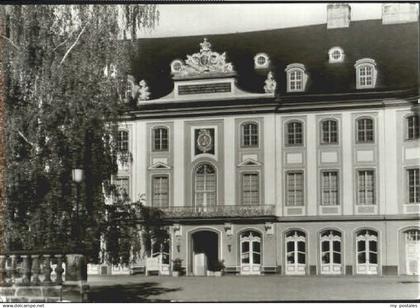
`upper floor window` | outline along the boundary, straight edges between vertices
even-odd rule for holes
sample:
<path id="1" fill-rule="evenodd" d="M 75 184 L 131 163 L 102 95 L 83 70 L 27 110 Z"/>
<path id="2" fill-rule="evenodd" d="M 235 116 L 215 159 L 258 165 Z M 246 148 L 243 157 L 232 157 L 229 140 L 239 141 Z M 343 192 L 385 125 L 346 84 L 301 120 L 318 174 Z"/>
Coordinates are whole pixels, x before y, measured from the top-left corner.
<path id="1" fill-rule="evenodd" d="M 357 193 L 357 200 L 358 204 L 363 205 L 370 205 L 375 204 L 375 174 L 374 170 L 360 170 L 359 172 L 358 170 Z"/>
<path id="2" fill-rule="evenodd" d="M 374 141 L 374 127 L 373 120 L 370 118 L 363 118 L 357 120 L 357 142 L 360 143 L 373 143 Z"/>
<path id="3" fill-rule="evenodd" d="M 259 204 L 259 177 L 258 173 L 244 173 L 242 177 L 242 205 L 254 205 Z"/>
<path id="4" fill-rule="evenodd" d="M 128 141 L 129 135 L 127 130 L 120 130 L 118 131 L 117 140 L 117 147 L 118 151 L 123 152 L 127 152 L 128 150 Z"/>
<path id="5" fill-rule="evenodd" d="M 337 121 L 335 120 L 325 120 L 321 122 L 321 143 L 324 144 L 334 144 L 338 142 L 338 128 Z"/>
<path id="6" fill-rule="evenodd" d="M 408 186 L 407 184 L 408 192 L 408 203 L 419 203 L 420 201 L 420 175 L 419 168 L 415 168 L 411 169 L 407 169 L 407 177 Z"/>
<path id="7" fill-rule="evenodd" d="M 286 197 L 286 201 L 288 206 L 303 206 L 304 204 L 304 177 L 303 172 L 299 171 L 292 171 L 287 173 L 286 183 L 287 187 L 286 193 L 287 193 Z"/>
<path id="8" fill-rule="evenodd" d="M 303 64 L 295 63 L 287 66 L 285 70 L 287 75 L 287 91 L 290 92 L 301 92 L 305 91 L 305 88 L 307 79 L 307 75 L 305 70 L 305 66 Z"/>
<path id="9" fill-rule="evenodd" d="M 334 47 L 330 49 L 328 53 L 329 55 L 329 62 L 332 63 L 340 63 L 344 61 L 344 52 L 342 48 L 338 47 Z"/>
<path id="10" fill-rule="evenodd" d="M 356 89 L 370 88 L 374 88 L 376 84 L 377 72 L 376 67 L 376 63 L 373 59 L 366 58 L 356 61 L 355 67 L 356 71 Z"/>
<path id="11" fill-rule="evenodd" d="M 268 68 L 270 60 L 269 59 L 268 55 L 264 53 L 258 53 L 254 58 L 254 64 L 256 69 L 264 68 Z"/>
<path id="12" fill-rule="evenodd" d="M 326 171 L 321 173 L 321 205 L 338 205 L 339 203 L 339 193 L 338 176 L 338 172 L 336 171 Z"/>
<path id="13" fill-rule="evenodd" d="M 168 176 L 166 175 L 161 175 L 157 176 L 152 177 L 152 206 L 157 207 L 168 207 L 169 203 L 169 183 Z"/>
<path id="14" fill-rule="evenodd" d="M 410 140 L 418 139 L 420 135 L 419 122 L 419 116 L 417 115 L 413 115 L 406 118 L 407 120 L 407 139 Z"/>
<path id="15" fill-rule="evenodd" d="M 164 127 L 153 128 L 152 137 L 153 151 L 167 151 L 168 149 L 168 129 Z"/>
<path id="16" fill-rule="evenodd" d="M 129 195 L 129 178 L 127 177 L 116 177 L 114 181 L 114 185 L 115 185 L 118 198 L 127 198 Z"/>
<path id="17" fill-rule="evenodd" d="M 217 201 L 216 171 L 212 165 L 206 163 L 202 164 L 196 169 L 195 174 L 194 184 L 195 206 L 215 206 Z"/>
<path id="18" fill-rule="evenodd" d="M 255 123 L 245 123 L 241 125 L 241 133 L 242 139 L 241 137 L 242 142 L 241 143 L 242 147 L 258 147 L 258 125 Z"/>
<path id="19" fill-rule="evenodd" d="M 292 121 L 287 124 L 287 144 L 290 145 L 294 145 L 298 146 L 303 145 L 303 125 L 301 122 L 297 121 Z"/>

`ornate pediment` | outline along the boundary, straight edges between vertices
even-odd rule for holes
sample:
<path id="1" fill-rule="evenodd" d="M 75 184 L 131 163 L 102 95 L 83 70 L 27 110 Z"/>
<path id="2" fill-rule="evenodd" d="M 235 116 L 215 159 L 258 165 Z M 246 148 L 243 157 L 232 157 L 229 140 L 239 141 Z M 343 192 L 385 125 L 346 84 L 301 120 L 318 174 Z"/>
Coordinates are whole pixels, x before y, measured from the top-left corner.
<path id="1" fill-rule="evenodd" d="M 180 60 L 176 60 L 172 62 L 171 66 L 171 70 L 174 77 L 181 78 L 193 77 L 202 76 L 206 74 L 214 75 L 219 74 L 223 75 L 235 73 L 234 69 L 232 64 L 226 62 L 226 54 L 225 52 L 221 54 L 217 52 L 211 51 L 211 43 L 204 37 L 204 41 L 200 44 L 201 48 L 199 52 L 192 55 L 188 55 L 185 61 Z"/>

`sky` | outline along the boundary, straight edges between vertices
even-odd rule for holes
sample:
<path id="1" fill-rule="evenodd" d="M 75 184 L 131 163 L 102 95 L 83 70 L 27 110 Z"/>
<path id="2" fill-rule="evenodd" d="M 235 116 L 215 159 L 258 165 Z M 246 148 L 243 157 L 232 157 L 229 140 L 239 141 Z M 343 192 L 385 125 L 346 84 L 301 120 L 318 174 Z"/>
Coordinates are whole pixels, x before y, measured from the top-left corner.
<path id="1" fill-rule="evenodd" d="M 315 24 L 321 24 L 326 23 L 326 19 L 327 3 L 298 3 L 294 4 L 288 3 L 261 4 L 251 3 L 249 4 L 178 4 L 158 5 L 160 16 L 159 23 L 154 30 L 143 32 L 139 37 L 157 37 L 180 36 L 228 33 L 292 27 Z M 380 19 L 382 11 L 382 3 L 350 3 L 351 7 L 351 20 L 376 19 Z"/>

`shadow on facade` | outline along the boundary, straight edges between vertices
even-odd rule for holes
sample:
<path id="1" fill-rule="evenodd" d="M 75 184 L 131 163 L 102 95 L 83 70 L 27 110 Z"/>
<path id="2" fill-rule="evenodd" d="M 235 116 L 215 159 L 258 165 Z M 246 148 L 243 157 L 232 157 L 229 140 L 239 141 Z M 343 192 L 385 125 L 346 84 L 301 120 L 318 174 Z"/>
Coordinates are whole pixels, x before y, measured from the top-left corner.
<path id="1" fill-rule="evenodd" d="M 168 302 L 171 300 L 163 300 L 148 298 L 151 296 L 155 296 L 160 295 L 171 292 L 181 291 L 183 288 L 168 288 L 160 287 L 158 283 L 150 282 L 145 283 L 129 284 L 122 285 L 121 284 L 109 286 L 91 287 L 88 298 L 88 302 Z"/>

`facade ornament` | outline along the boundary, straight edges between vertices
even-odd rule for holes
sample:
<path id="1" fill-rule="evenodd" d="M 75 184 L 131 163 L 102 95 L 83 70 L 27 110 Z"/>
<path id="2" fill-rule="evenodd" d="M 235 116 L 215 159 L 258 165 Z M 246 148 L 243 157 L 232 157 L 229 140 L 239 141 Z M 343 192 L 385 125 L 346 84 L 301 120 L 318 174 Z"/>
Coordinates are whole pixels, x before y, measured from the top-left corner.
<path id="1" fill-rule="evenodd" d="M 208 152 L 212 149 L 213 145 L 213 142 L 212 137 L 208 129 L 200 129 L 197 140 L 197 147 L 204 153 Z"/>
<path id="2" fill-rule="evenodd" d="M 150 96 L 151 92 L 150 94 L 149 88 L 145 80 L 141 80 L 139 83 L 139 87 L 138 92 L 139 96 L 138 97 L 138 102 L 143 101 L 149 100 Z"/>
<path id="3" fill-rule="evenodd" d="M 273 75 L 271 71 L 270 71 L 267 76 L 267 80 L 266 78 L 265 83 L 264 89 L 265 93 L 274 93 L 276 89 L 277 84 L 273 77 Z"/>
<path id="4" fill-rule="evenodd" d="M 195 76 L 207 73 L 234 73 L 233 65 L 226 62 L 226 52 L 220 54 L 211 50 L 211 44 L 205 37 L 204 40 L 200 45 L 201 47 L 199 52 L 192 55 L 187 55 L 187 59 L 184 62 L 180 60 L 174 61 L 171 67 L 172 72 L 175 77 L 180 77 Z"/>

